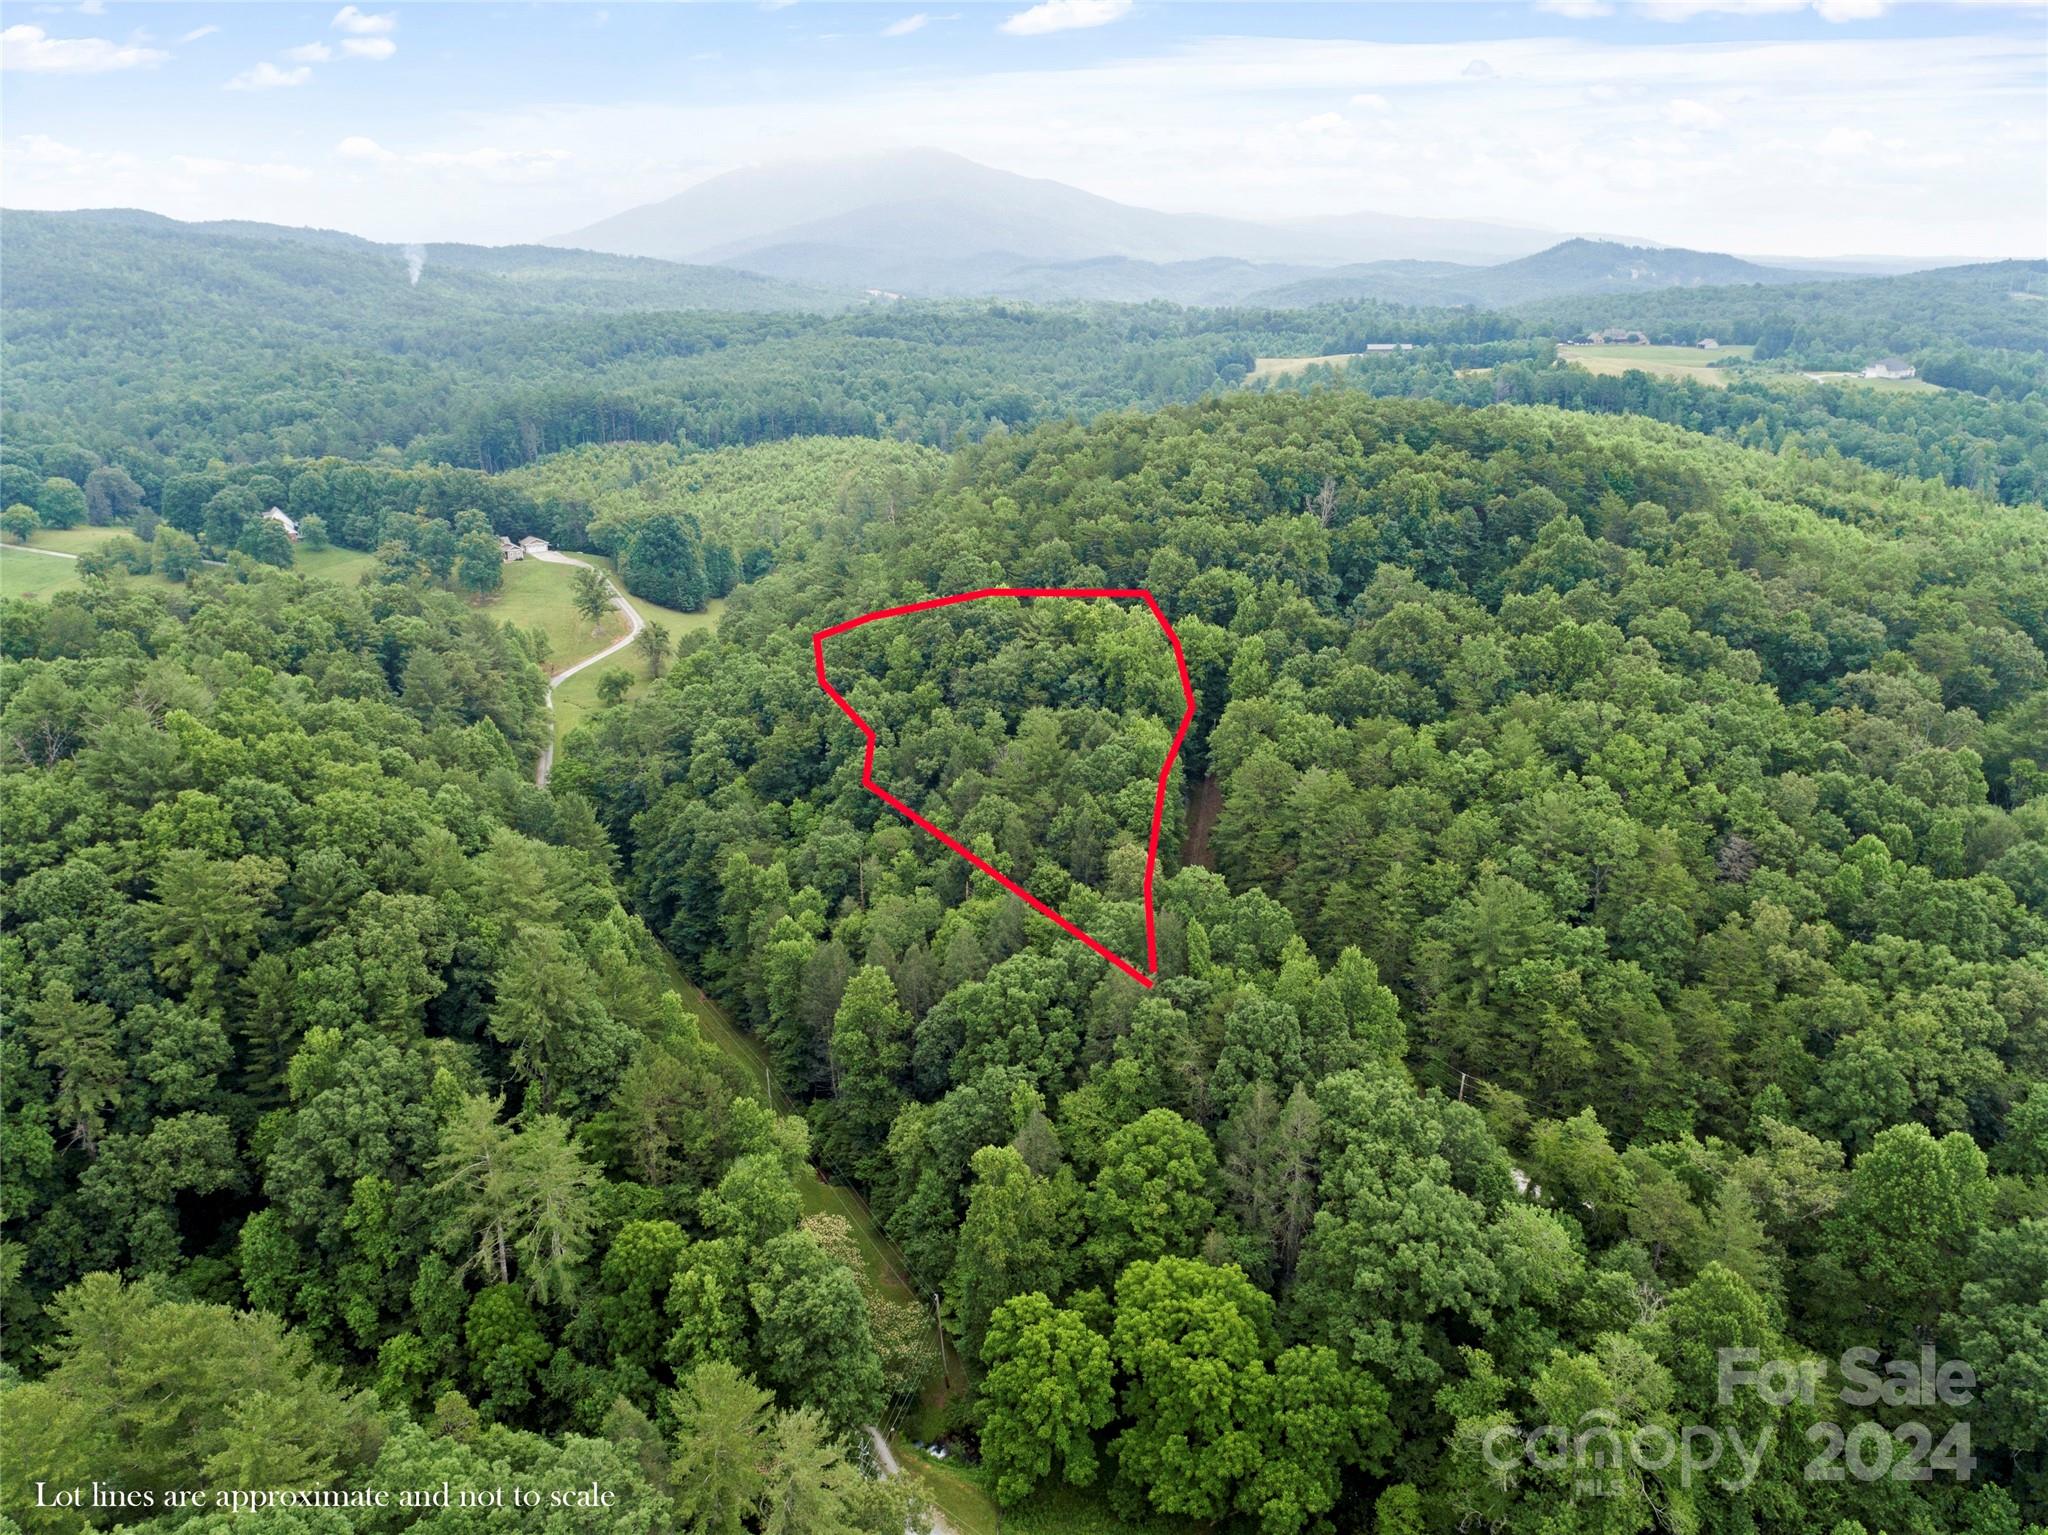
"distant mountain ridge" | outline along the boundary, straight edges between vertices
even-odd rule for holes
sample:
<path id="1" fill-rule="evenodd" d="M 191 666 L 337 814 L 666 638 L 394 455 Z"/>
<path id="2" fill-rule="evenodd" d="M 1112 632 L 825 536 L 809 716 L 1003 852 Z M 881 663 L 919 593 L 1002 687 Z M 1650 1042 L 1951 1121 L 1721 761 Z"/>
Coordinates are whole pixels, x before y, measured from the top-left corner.
<path id="1" fill-rule="evenodd" d="M 573 288 L 575 300 L 588 307 L 701 309 L 754 312 L 774 310 L 842 308 L 853 297 L 720 265 L 694 265 L 534 245 L 484 246 L 433 242 L 414 244 L 380 242 L 340 231 L 233 220 L 186 222 L 138 209 L 99 209 L 61 212 L 7 210 L 10 234 L 19 238 L 61 228 L 128 231 L 137 242 L 138 274 L 156 258 L 179 263 L 206 249 L 255 259 L 244 270 L 260 270 L 279 265 L 283 246 L 331 256 L 369 257 L 389 263 L 398 280 L 413 288 L 408 262 L 417 256 L 422 276 L 457 277 L 462 284 L 501 282 L 538 297 L 552 287 Z M 268 246 L 279 261 L 265 261 L 260 253 Z"/>
<path id="2" fill-rule="evenodd" d="M 1272 222 L 1158 211 L 1126 204 L 1053 181 L 996 170 L 950 153 L 926 149 L 850 159 L 741 169 L 545 242 L 549 246 L 729 266 L 794 284 L 925 297 L 1000 297 L 1043 302 L 1097 300 L 1299 307 L 1354 298 L 1433 306 L 1494 307 L 1575 293 L 1738 283 L 1784 283 L 1832 275 L 1818 262 L 1778 268 L 1727 255 L 1479 221 L 1354 213 Z"/>
<path id="3" fill-rule="evenodd" d="M 1328 265 L 1361 259 L 1440 255 L 1481 262 L 1530 254 L 1556 242 L 1557 232 L 1503 224 L 1362 213 L 1284 224 L 1140 208 L 1056 182 L 997 170 L 946 152 L 926 149 L 850 159 L 738 170 L 542 243 L 672 259 L 720 262 L 773 272 L 787 247 L 846 252 L 849 282 L 861 285 L 860 258 L 917 256 L 928 262 L 974 260 L 1002 251 L 1028 262 L 1059 262 L 1111 256 L 1154 262 L 1223 258 L 1245 261 Z"/>
<path id="4" fill-rule="evenodd" d="M 1474 267 L 1448 263 L 1394 262 L 1365 264 L 1328 271 L 1249 295 L 1247 301 L 1292 308 L 1364 298 L 1431 306 L 1500 307 L 1567 295 L 1751 284 L 1773 285 L 1829 280 L 1858 274 L 1770 267 L 1725 254 L 1672 247 L 1650 247 L 1574 238 L 1532 255 L 1490 266 Z"/>

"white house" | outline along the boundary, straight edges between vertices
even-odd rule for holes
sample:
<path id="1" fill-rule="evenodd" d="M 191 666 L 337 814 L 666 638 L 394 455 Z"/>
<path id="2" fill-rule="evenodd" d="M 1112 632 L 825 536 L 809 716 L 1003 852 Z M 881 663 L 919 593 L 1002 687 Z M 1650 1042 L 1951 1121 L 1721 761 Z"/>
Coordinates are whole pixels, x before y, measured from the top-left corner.
<path id="1" fill-rule="evenodd" d="M 502 560 L 507 563 L 523 560 L 526 556 L 526 552 L 520 545 L 516 544 L 507 537 L 500 535 L 498 540 L 500 547 Z"/>
<path id="2" fill-rule="evenodd" d="M 1880 359 L 1862 369 L 1862 377 L 1876 379 L 1907 379 L 1915 377 L 1916 369 L 1911 363 L 1901 357 L 1891 356 Z"/>
<path id="3" fill-rule="evenodd" d="M 294 519 L 279 507 L 272 506 L 262 514 L 265 519 L 280 524 L 290 539 L 296 542 L 300 537 L 299 529 Z"/>
<path id="4" fill-rule="evenodd" d="M 1697 345 L 1700 349 L 1719 349 L 1720 344 L 1716 338 L 1709 337 L 1698 340 Z"/>
<path id="5" fill-rule="evenodd" d="M 538 555 L 547 553 L 550 547 L 547 541 L 536 536 L 527 536 L 518 541 L 521 549 L 528 555 Z"/>

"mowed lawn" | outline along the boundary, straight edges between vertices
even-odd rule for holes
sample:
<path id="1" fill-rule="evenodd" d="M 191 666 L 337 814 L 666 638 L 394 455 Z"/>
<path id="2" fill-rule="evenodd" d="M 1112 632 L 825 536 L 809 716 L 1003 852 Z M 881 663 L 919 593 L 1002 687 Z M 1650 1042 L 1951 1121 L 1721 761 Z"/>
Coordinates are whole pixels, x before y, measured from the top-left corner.
<path id="1" fill-rule="evenodd" d="M 555 734 L 558 743 L 600 707 L 599 682 L 603 675 L 616 668 L 627 672 L 634 682 L 628 698 L 639 697 L 651 684 L 646 662 L 637 650 L 630 649 L 601 664 L 589 668 L 562 684 L 555 692 Z M 645 622 L 663 625 L 669 633 L 672 644 L 689 631 L 714 627 L 725 607 L 725 599 L 714 599 L 703 613 L 684 613 L 629 594 L 627 599 Z M 553 659 L 556 670 L 606 645 L 621 632 L 615 620 L 607 624 L 607 638 L 564 660 L 559 653 Z M 571 556 L 590 562 L 618 584 L 615 562 L 604 555 L 578 552 Z M 568 567 L 554 567 L 568 576 Z"/>
<path id="2" fill-rule="evenodd" d="M 609 610 L 600 624 L 595 626 L 574 609 L 575 567 L 530 559 L 505 564 L 501 591 L 484 605 L 483 610 L 496 620 L 545 632 L 549 646 L 546 670 L 555 673 L 614 642 L 626 632 L 626 620 L 615 610 Z"/>
<path id="3" fill-rule="evenodd" d="M 1690 378 L 1714 387 L 1726 387 L 1731 370 L 1713 366 L 1717 361 L 1748 361 L 1754 349 L 1748 345 L 1728 345 L 1710 351 L 1688 346 L 1618 345 L 1558 347 L 1558 360 L 1586 368 L 1596 374 L 1617 376 L 1633 370 L 1661 377 Z"/>
<path id="4" fill-rule="evenodd" d="M 24 550 L 10 541 L 0 555 L 0 596 L 41 598 L 82 584 L 82 576 L 77 561 L 28 552 L 39 550 L 75 555 L 85 554 L 114 539 L 130 534 L 126 525 L 84 526 L 61 530 L 37 529 Z M 352 585 L 375 563 L 373 554 L 331 546 L 319 551 L 296 549 L 293 569 L 299 573 Z M 152 574 L 126 577 L 168 586 L 174 584 Z"/>
<path id="5" fill-rule="evenodd" d="M 130 530 L 124 525 L 93 526 L 82 525 L 67 529 L 59 530 L 39 528 L 30 536 L 27 547 L 73 554 L 82 554 L 113 538 L 126 534 Z M 8 548 L 15 547 L 10 541 Z"/>
<path id="6" fill-rule="evenodd" d="M 1003 1527 L 996 1504 L 978 1481 L 951 1463 L 935 1461 L 900 1436 L 891 1443 L 904 1472 L 918 1492 L 942 1514 L 959 1535 L 998 1535 Z"/>
<path id="7" fill-rule="evenodd" d="M 35 545 L 25 550 L 10 542 L 0 549 L 0 598 L 45 598 L 56 592 L 78 586 L 81 580 L 77 561 L 31 552 Z"/>

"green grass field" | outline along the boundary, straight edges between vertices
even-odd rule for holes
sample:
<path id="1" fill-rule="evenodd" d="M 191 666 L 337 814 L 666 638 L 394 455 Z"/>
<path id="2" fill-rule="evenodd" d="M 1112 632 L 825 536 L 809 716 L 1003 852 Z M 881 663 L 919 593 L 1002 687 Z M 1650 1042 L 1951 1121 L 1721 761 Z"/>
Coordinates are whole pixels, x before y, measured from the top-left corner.
<path id="1" fill-rule="evenodd" d="M 0 597 L 46 598 L 56 592 L 78 586 L 81 580 L 77 561 L 33 553 L 10 543 L 0 550 Z"/>
<path id="2" fill-rule="evenodd" d="M 959 1535 L 999 1535 L 1003 1519 L 991 1497 L 973 1477 L 950 1463 L 936 1461 L 899 1437 L 891 1441 L 904 1475 Z"/>
<path id="3" fill-rule="evenodd" d="M 6 568 L 0 572 L 0 595 L 41 598 L 80 585 L 83 578 L 76 562 L 24 553 L 17 557 L 17 546 L 9 542 L 0 558 Z M 296 550 L 293 569 L 301 574 L 351 585 L 376 562 L 368 552 L 331 547 L 320 551 Z M 38 529 L 30 539 L 26 549 L 81 555 L 129 532 L 125 524 L 99 527 L 83 526 L 60 530 Z M 173 584 L 151 575 L 127 579 L 148 581 L 167 586 Z"/>
<path id="4" fill-rule="evenodd" d="M 28 548 L 50 550 L 73 554 L 82 554 L 113 538 L 126 534 L 128 530 L 125 525 L 102 526 L 80 526 L 59 530 L 39 528 L 30 536 Z"/>
<path id="5" fill-rule="evenodd" d="M 363 573 L 375 566 L 375 557 L 367 552 L 331 546 L 323 550 L 311 551 L 302 548 L 296 549 L 293 569 L 298 573 L 350 585 L 356 584 Z"/>
<path id="6" fill-rule="evenodd" d="M 501 590 L 482 609 L 495 619 L 529 629 L 538 627 L 548 636 L 549 648 L 547 670 L 557 672 L 613 642 L 625 632 L 625 619 L 614 610 L 596 628 L 573 607 L 574 567 L 529 559 L 505 565 Z"/>
<path id="7" fill-rule="evenodd" d="M 1748 361 L 1754 349 L 1749 345 L 1728 345 L 1710 351 L 1688 346 L 1619 345 L 1559 346 L 1557 354 L 1560 361 L 1580 366 L 1595 374 L 1618 375 L 1634 370 L 1661 377 L 1691 378 L 1714 387 L 1725 387 L 1731 375 L 1729 368 L 1713 366 L 1718 362 Z"/>
<path id="8" fill-rule="evenodd" d="M 1323 365 L 1337 368 L 1367 353 L 1353 353 L 1289 358 L 1276 357 L 1255 359 L 1253 368 L 1246 376 L 1246 382 L 1275 379 L 1303 372 L 1314 366 Z"/>

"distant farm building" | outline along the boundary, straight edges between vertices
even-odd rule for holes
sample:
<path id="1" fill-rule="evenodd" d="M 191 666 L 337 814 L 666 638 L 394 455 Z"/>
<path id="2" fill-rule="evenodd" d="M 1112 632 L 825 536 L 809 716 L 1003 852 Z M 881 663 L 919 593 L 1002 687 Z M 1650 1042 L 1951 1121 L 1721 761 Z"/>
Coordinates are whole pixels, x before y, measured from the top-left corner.
<path id="1" fill-rule="evenodd" d="M 1698 340 L 1697 345 L 1700 349 L 1719 349 L 1720 344 L 1716 338 L 1709 337 Z"/>
<path id="2" fill-rule="evenodd" d="M 536 536 L 527 536 L 518 541 L 520 549 L 527 555 L 539 555 L 547 553 L 550 547 L 547 541 Z"/>
<path id="3" fill-rule="evenodd" d="M 1917 370 L 1910 362 L 1902 358 L 1894 356 L 1880 359 L 1861 370 L 1864 378 L 1900 380 L 1914 378 Z"/>
<path id="4" fill-rule="evenodd" d="M 1377 352 L 1404 351 L 1414 349 L 1415 344 L 1403 342 L 1382 342 L 1374 343 L 1368 342 L 1364 348 L 1368 353 Z"/>
<path id="5" fill-rule="evenodd" d="M 500 547 L 502 560 L 507 563 L 522 560 L 526 557 L 526 552 L 520 545 L 515 543 L 506 536 L 500 535 L 498 540 Z"/>
<path id="6" fill-rule="evenodd" d="M 1592 340 L 1597 344 L 1647 344 L 1647 335 L 1638 330 L 1614 327 L 1601 330 L 1593 335 Z"/>
<path id="7" fill-rule="evenodd" d="M 284 530 L 291 540 L 296 541 L 301 537 L 296 521 L 279 507 L 272 506 L 263 513 L 264 519 L 278 523 Z"/>

